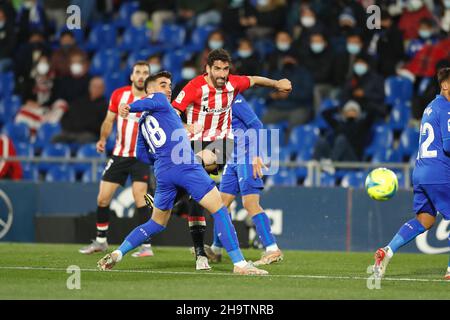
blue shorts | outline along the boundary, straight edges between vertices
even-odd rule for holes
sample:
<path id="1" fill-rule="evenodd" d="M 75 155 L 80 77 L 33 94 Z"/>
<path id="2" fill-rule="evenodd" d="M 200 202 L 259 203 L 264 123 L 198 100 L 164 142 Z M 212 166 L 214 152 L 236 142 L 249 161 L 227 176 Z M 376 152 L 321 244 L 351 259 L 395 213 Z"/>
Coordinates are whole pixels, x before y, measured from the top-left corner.
<path id="1" fill-rule="evenodd" d="M 233 195 L 236 195 L 240 192 L 242 196 L 253 194 L 259 194 L 264 187 L 263 182 L 261 178 L 253 178 L 253 166 L 250 164 L 227 164 L 224 169 L 221 182 L 219 188 L 221 192 Z"/>
<path id="2" fill-rule="evenodd" d="M 154 202 L 155 207 L 161 210 L 168 210 L 173 208 L 175 198 L 177 194 L 177 188 L 185 190 L 195 201 L 200 202 L 201 199 L 216 186 L 215 182 L 210 178 L 204 169 L 200 164 L 180 164 L 163 171 L 156 173 L 156 188 Z"/>
<path id="3" fill-rule="evenodd" d="M 424 212 L 436 216 L 438 212 L 442 215 L 445 220 L 450 220 L 450 199 L 449 195 L 450 189 L 450 184 L 419 184 L 414 186 L 414 193 L 413 208 L 415 213 L 418 214 Z"/>

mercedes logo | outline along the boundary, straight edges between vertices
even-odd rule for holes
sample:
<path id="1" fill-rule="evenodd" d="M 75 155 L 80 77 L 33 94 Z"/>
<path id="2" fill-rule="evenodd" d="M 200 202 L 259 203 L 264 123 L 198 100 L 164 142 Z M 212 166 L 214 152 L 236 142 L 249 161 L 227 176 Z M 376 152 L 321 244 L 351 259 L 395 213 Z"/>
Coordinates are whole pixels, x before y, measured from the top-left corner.
<path id="1" fill-rule="evenodd" d="M 13 219 L 13 209 L 12 204 L 9 198 L 4 191 L 0 189 L 0 239 L 1 239 L 7 234 L 10 229 L 12 225 Z"/>

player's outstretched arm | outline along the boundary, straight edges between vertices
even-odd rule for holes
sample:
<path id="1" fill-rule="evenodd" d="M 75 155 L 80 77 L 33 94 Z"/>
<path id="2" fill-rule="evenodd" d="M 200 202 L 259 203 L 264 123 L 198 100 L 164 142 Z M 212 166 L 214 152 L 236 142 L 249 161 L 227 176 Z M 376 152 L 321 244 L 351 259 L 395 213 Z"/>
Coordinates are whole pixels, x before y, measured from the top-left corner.
<path id="1" fill-rule="evenodd" d="M 281 92 L 283 92 L 288 93 L 292 91 L 292 86 L 291 82 L 287 79 L 275 80 L 269 78 L 258 76 L 249 76 L 250 82 L 250 86 L 256 85 L 266 87 L 273 88 Z"/>

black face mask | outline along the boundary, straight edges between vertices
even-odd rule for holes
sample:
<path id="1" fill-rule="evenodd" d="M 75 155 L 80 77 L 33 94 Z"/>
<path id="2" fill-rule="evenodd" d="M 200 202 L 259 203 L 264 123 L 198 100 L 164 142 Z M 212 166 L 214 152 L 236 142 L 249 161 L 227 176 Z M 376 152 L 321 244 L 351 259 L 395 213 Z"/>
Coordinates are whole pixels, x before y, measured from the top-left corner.
<path id="1" fill-rule="evenodd" d="M 283 70 L 287 71 L 291 71 L 295 69 L 296 64 L 292 63 L 285 63 L 283 66 Z"/>

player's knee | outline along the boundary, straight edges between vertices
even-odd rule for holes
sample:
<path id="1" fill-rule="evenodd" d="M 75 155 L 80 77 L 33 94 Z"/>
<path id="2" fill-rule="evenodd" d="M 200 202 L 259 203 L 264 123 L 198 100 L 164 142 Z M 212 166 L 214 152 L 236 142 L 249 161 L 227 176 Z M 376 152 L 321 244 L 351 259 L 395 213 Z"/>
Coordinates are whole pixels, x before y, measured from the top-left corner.
<path id="1" fill-rule="evenodd" d="M 250 215 L 254 215 L 263 211 L 263 210 L 258 201 L 256 201 L 253 199 L 244 199 L 243 197 L 243 206 L 247 211 Z"/>
<path id="2" fill-rule="evenodd" d="M 102 194 L 99 194 L 97 198 L 97 205 L 100 207 L 108 207 L 110 203 L 111 198 L 107 196 Z"/>

